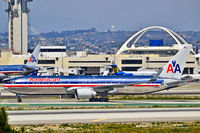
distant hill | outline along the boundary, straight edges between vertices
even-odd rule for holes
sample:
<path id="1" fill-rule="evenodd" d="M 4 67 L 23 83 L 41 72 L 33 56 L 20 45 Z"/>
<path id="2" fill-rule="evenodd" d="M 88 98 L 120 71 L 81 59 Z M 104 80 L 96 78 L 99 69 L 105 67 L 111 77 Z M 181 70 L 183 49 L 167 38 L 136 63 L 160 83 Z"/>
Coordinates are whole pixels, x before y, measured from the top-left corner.
<path id="1" fill-rule="evenodd" d="M 92 29 L 67 31 L 57 32 L 54 31 L 46 33 L 42 33 L 35 35 L 30 35 L 29 38 L 29 49 L 33 49 L 36 44 L 40 43 L 43 45 L 63 45 L 67 46 L 67 50 L 70 51 L 87 51 L 91 53 L 116 53 L 125 41 L 135 33 L 138 31 L 112 31 L 100 32 L 95 30 L 97 29 L 93 28 Z M 140 42 L 136 45 L 148 45 L 150 39 L 156 40 L 158 39 L 162 39 L 164 43 L 164 45 L 170 45 L 175 42 L 166 32 L 162 31 L 150 31 L 146 33 L 145 33 L 139 41 Z M 185 39 L 188 43 L 195 44 L 200 43 L 200 32 L 189 31 L 186 31 L 182 32 L 176 32 Z M 7 33 L 0 33 L 0 44 L 3 43 L 8 43 Z M 1 44 L 0 47 L 2 48 Z M 2 47 L 5 48 L 5 46 Z"/>

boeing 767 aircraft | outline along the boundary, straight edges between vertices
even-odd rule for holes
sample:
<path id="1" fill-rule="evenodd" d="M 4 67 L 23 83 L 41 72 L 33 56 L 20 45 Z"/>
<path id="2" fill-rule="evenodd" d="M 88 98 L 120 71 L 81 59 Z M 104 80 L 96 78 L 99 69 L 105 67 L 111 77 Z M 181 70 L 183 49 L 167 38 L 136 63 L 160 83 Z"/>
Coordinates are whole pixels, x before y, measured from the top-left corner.
<path id="1" fill-rule="evenodd" d="M 89 101 L 103 101 L 107 102 L 109 99 L 105 97 L 110 94 L 123 94 L 118 92 L 118 88 L 126 86 L 132 86 L 131 90 L 137 87 L 152 87 L 169 88 L 173 88 L 184 84 L 184 80 L 181 80 L 181 76 L 183 72 L 186 61 L 190 53 L 191 45 L 183 45 L 181 49 L 177 53 L 163 68 L 162 70 L 153 76 L 143 76 L 125 75 L 103 76 L 28 76 L 20 77 L 10 80 L 10 82 L 4 85 L 4 88 L 9 90 L 10 92 L 15 93 L 18 98 L 18 102 L 21 102 L 21 95 L 69 95 L 74 96 L 78 99 L 89 99 Z M 94 98 L 99 95 L 102 98 Z M 125 95 L 126 93 L 122 93 Z"/>

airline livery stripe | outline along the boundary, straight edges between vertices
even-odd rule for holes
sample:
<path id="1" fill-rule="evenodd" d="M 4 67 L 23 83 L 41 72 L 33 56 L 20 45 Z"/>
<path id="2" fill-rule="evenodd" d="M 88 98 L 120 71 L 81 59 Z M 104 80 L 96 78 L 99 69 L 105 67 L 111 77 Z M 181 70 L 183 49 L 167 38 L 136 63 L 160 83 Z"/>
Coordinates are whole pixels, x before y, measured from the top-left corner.
<path id="1" fill-rule="evenodd" d="M 37 84 L 39 85 L 33 84 L 27 84 L 29 85 L 23 84 L 6 84 L 8 85 L 4 85 L 4 87 L 91 87 L 102 86 L 106 86 L 105 84 L 103 85 L 96 84 L 92 85 L 85 84 L 79 85 L 72 85 L 66 84 L 67 85 L 62 84 L 64 85 L 60 84 L 59 85 L 57 84 L 48 84 L 50 85 L 46 84 L 42 85 L 43 84 Z M 139 85 L 132 85 L 135 87 L 157 87 L 161 84 L 141 84 Z"/>
<path id="2" fill-rule="evenodd" d="M 22 71 L 0 71 L 0 73 L 20 73 L 24 71 Z"/>
<path id="3" fill-rule="evenodd" d="M 159 84 L 143 84 L 139 85 L 133 85 L 136 87 L 157 87 L 161 85 Z"/>

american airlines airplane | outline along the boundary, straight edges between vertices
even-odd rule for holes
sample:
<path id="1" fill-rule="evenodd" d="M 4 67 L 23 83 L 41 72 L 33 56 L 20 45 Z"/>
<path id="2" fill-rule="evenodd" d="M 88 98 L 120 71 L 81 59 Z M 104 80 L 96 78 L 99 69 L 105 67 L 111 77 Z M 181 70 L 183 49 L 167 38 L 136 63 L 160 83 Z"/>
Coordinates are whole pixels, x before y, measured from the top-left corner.
<path id="1" fill-rule="evenodd" d="M 38 58 L 40 50 L 41 45 L 39 43 L 35 48 L 28 61 L 25 65 L 0 65 L 0 80 L 3 81 L 10 80 L 10 75 L 27 75 L 34 72 L 35 70 L 39 70 L 39 67 L 36 66 L 38 62 Z"/>
<path id="2" fill-rule="evenodd" d="M 184 84 L 186 82 L 180 79 L 183 72 L 186 61 L 190 53 L 192 46 L 190 45 L 183 45 L 181 49 L 177 53 L 163 68 L 163 69 L 153 76 L 116 75 L 112 76 L 28 76 L 20 77 L 10 80 L 10 82 L 4 85 L 4 89 L 8 89 L 10 92 L 15 93 L 18 98 L 18 102 L 21 102 L 21 95 L 69 95 L 74 96 L 78 99 L 89 99 L 89 101 L 103 101 L 107 102 L 109 99 L 105 96 L 110 95 L 117 94 L 123 94 L 118 92 L 118 88 L 126 86 L 132 86 L 131 90 L 137 87 L 159 87 L 165 89 L 173 88 Z M 101 98 L 94 98 L 97 96 L 101 96 Z M 123 93 L 124 95 L 131 93 Z"/>

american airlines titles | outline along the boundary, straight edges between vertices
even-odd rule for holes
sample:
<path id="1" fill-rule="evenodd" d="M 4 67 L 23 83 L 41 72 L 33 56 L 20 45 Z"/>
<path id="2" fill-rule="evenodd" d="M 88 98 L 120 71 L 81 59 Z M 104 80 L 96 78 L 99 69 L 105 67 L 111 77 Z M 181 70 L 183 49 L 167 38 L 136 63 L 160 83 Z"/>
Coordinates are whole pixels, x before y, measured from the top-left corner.
<path id="1" fill-rule="evenodd" d="M 45 78 L 32 78 L 32 77 L 28 80 L 31 82 L 60 82 L 61 81 L 60 78 L 47 78 L 49 77 Z"/>

